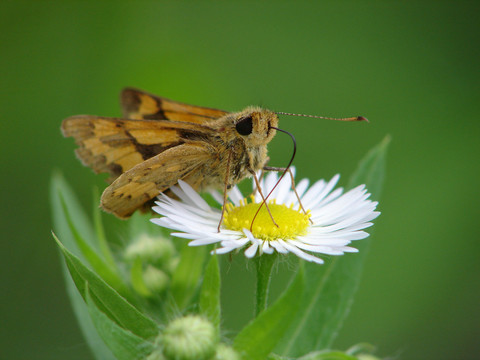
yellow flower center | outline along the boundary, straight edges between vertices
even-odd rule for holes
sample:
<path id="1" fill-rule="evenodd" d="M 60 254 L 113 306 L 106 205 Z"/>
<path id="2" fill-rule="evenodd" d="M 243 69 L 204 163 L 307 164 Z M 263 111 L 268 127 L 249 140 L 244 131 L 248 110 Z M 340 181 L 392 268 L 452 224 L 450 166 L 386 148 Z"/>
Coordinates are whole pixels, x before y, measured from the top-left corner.
<path id="1" fill-rule="evenodd" d="M 293 204 L 289 207 L 282 204 L 276 204 L 275 201 L 268 202 L 268 207 L 278 227 L 274 224 L 265 204 L 262 206 L 255 219 L 252 226 L 252 221 L 259 208 L 262 203 L 255 203 L 252 195 L 249 202 L 246 198 L 240 202 L 240 206 L 236 207 L 230 203 L 226 205 L 223 223 L 227 229 L 241 231 L 245 228 L 251 231 L 256 238 L 268 241 L 279 239 L 293 239 L 299 236 L 306 234 L 309 224 L 310 213 L 305 214 L 301 208 L 297 209 L 293 209 Z"/>

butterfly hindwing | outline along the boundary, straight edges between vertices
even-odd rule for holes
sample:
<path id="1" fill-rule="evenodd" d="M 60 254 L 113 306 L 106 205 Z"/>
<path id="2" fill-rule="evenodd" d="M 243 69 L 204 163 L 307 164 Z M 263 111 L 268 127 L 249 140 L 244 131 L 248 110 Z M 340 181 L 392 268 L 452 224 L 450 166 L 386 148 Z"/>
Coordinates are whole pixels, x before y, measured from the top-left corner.
<path id="1" fill-rule="evenodd" d="M 147 160 L 142 162 L 118 177 L 104 192 L 101 199 L 102 207 L 107 211 L 113 213 L 117 216 L 123 218 L 130 216 L 135 210 L 142 207 L 142 205 L 155 197 L 160 193 L 168 189 L 180 179 L 188 178 L 192 173 L 196 173 L 200 176 L 204 170 L 210 168 L 205 165 L 212 160 L 215 149 L 204 143 L 198 142 L 181 145 L 171 148 Z M 195 183 L 191 183 L 195 188 Z"/>

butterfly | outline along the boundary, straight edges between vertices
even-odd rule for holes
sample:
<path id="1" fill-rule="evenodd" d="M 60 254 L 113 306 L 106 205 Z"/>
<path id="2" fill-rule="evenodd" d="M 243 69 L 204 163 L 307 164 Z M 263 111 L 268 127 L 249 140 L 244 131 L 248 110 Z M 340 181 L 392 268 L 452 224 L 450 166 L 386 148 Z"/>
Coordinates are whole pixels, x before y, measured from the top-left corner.
<path id="1" fill-rule="evenodd" d="M 268 161 L 267 145 L 275 135 L 278 123 L 278 116 L 275 112 L 255 106 L 248 107 L 241 111 L 232 113 L 221 110 L 191 105 L 175 101 L 132 88 L 125 88 L 121 93 L 122 118 L 116 118 L 86 115 L 71 116 L 62 122 L 62 131 L 64 136 L 74 138 L 78 146 L 75 152 L 83 164 L 90 167 L 97 173 L 110 173 L 109 184 L 101 196 L 101 208 L 121 218 L 127 218 L 137 209 L 150 207 L 156 196 L 165 191 L 182 179 L 198 191 L 214 188 L 223 188 L 225 193 L 235 184 L 265 168 Z"/>

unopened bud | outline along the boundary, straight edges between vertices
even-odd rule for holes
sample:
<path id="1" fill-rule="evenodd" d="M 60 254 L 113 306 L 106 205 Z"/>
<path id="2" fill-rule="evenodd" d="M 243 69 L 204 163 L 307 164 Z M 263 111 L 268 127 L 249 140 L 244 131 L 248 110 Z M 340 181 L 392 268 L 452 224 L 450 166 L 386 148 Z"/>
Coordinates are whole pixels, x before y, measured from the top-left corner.
<path id="1" fill-rule="evenodd" d="M 162 349 L 155 349 L 151 354 L 147 356 L 145 360 L 166 360 L 166 359 L 161 350 Z"/>
<path id="2" fill-rule="evenodd" d="M 190 315 L 180 318 L 178 318 L 169 323 L 162 334 L 160 342 L 163 346 L 163 352 L 166 358 L 170 360 L 204 360 L 211 359 L 215 353 L 217 341 L 217 337 L 215 327 L 207 320 L 199 316 Z"/>
<path id="3" fill-rule="evenodd" d="M 143 274 L 143 278 L 145 285 L 151 292 L 156 293 L 161 293 L 166 289 L 169 282 L 169 278 L 163 271 L 158 269 L 153 266 L 149 265 L 145 270 Z"/>
<path id="4" fill-rule="evenodd" d="M 153 237 L 147 234 L 143 234 L 138 237 L 138 239 L 127 247 L 124 254 L 125 259 L 129 262 L 134 262 L 137 258 L 141 259 L 143 263 L 148 263 L 159 266 L 169 261 L 175 252 L 175 248 L 170 240 L 159 236 Z"/>
<path id="5" fill-rule="evenodd" d="M 214 359 L 215 360 L 240 360 L 240 357 L 237 352 L 236 352 L 230 347 L 224 344 L 220 344 L 217 346 L 216 353 Z"/>

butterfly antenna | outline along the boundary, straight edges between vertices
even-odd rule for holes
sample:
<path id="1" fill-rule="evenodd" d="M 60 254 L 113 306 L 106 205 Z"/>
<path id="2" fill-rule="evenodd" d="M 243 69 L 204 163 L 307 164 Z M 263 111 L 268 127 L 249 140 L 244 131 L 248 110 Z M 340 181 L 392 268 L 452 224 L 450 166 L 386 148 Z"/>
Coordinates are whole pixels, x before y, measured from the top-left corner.
<path id="1" fill-rule="evenodd" d="M 323 116 L 311 115 L 303 114 L 299 114 L 284 112 L 275 112 L 275 114 L 282 115 L 297 116 L 315 118 L 330 120 L 343 121 L 364 121 L 369 122 L 368 119 L 362 116 L 353 117 L 341 118 L 327 117 Z"/>

